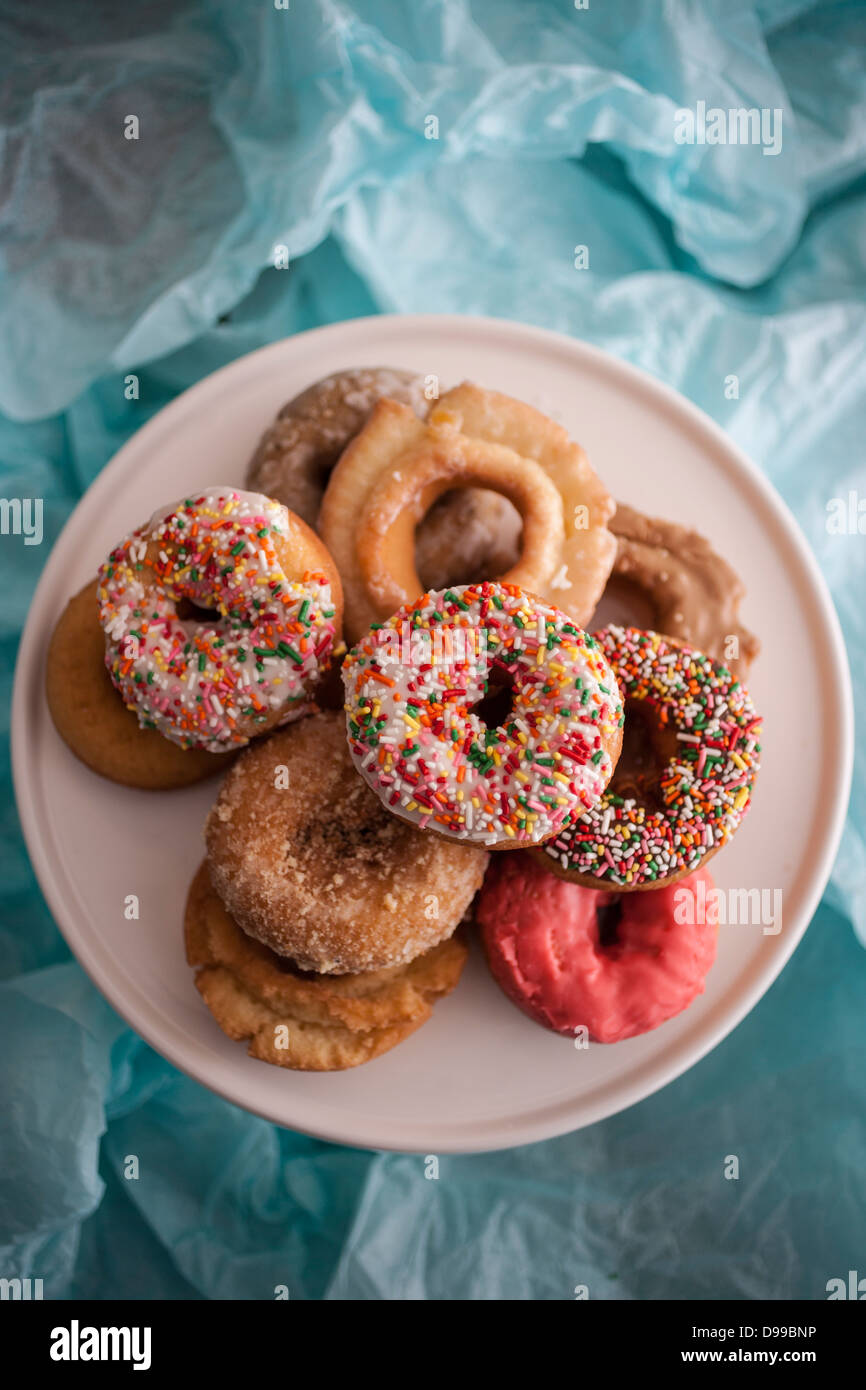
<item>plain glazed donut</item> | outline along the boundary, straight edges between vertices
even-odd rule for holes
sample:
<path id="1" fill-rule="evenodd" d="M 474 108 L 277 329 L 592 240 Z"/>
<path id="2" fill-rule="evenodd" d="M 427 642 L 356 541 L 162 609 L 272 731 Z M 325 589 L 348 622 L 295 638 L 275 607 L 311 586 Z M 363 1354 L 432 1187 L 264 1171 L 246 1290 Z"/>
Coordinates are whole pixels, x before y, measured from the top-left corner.
<path id="1" fill-rule="evenodd" d="M 527 567 L 524 556 L 503 576 L 504 582 L 528 584 L 527 569 L 533 591 L 563 609 L 580 625 L 592 613 L 613 563 L 616 544 L 605 523 L 614 505 L 585 460 L 584 454 L 561 427 L 521 402 L 467 384 L 444 395 L 425 425 L 407 409 L 387 400 L 378 404 L 365 427 L 345 450 L 325 492 L 318 527 L 340 570 L 346 598 L 347 639 L 353 643 L 375 621 L 388 617 L 397 603 L 410 602 L 423 588 L 412 559 L 412 534 L 431 504 L 449 489 L 472 485 L 482 479 L 514 500 L 516 496 L 496 480 L 497 469 L 516 477 L 521 471 L 540 499 L 542 488 L 537 479 L 546 474 L 545 497 L 557 496 L 559 520 Z M 391 540 L 380 554 L 387 563 L 373 568 L 368 554 L 378 529 L 387 524 Z M 405 516 L 399 517 L 401 494 Z"/>
<path id="2" fill-rule="evenodd" d="M 745 590 L 735 571 L 699 533 L 674 523 L 645 516 L 620 502 L 609 525 L 617 541 L 617 554 L 605 594 L 636 589 L 649 603 L 652 616 L 647 626 L 711 656 L 737 674 L 745 674 L 761 647 L 756 637 L 738 622 L 738 612 Z"/>
<path id="3" fill-rule="evenodd" d="M 539 595 L 568 614 L 582 627 L 590 620 L 607 580 L 615 557 L 616 543 L 606 524 L 614 512 L 615 503 L 594 471 L 583 449 L 570 438 L 565 428 L 521 400 L 465 382 L 442 395 L 438 407 L 454 420 L 456 428 L 467 436 L 511 448 L 522 457 L 537 462 L 548 474 L 561 493 L 565 533 L 563 550 L 549 582 Z"/>
<path id="4" fill-rule="evenodd" d="M 630 727 L 637 727 L 649 755 L 638 774 L 622 771 L 596 805 L 545 845 L 541 863 L 570 881 L 601 890 L 625 892 L 651 890 L 674 883 L 707 862 L 736 832 L 749 806 L 759 764 L 761 720 L 746 689 L 723 666 L 704 655 L 656 633 L 611 626 L 594 635 L 613 670 L 626 703 L 626 744 Z"/>
<path id="5" fill-rule="evenodd" d="M 324 546 L 302 521 L 273 499 L 224 487 L 212 487 L 160 511 L 113 550 L 98 572 L 99 615 L 105 634 L 105 662 L 114 686 L 144 728 L 152 728 L 182 747 L 221 752 L 244 745 L 253 737 L 309 711 L 315 686 L 328 666 L 340 632 L 341 588 L 338 574 Z M 196 620 L 194 609 L 207 609 L 211 616 Z"/>
<path id="6" fill-rule="evenodd" d="M 423 591 L 413 560 L 413 541 L 416 524 L 436 498 L 452 489 L 470 484 L 494 487 L 512 502 L 523 521 L 520 559 L 503 581 L 533 592 L 540 591 L 550 573 L 551 557 L 561 553 L 563 538 L 562 505 L 556 488 L 542 468 L 503 447 L 461 438 L 458 443 L 446 425 L 429 431 L 433 438 L 417 449 L 405 451 L 398 474 L 387 473 L 374 484 L 358 523 L 356 544 L 361 577 L 367 592 L 374 596 L 378 611 L 389 614 Z"/>
<path id="7" fill-rule="evenodd" d="M 366 423 L 377 401 L 386 397 L 411 408 L 420 419 L 426 418 L 429 404 L 422 377 L 399 368 L 349 368 L 317 382 L 286 404 L 264 435 L 247 471 L 250 489 L 278 499 L 309 524 L 315 527 L 328 478 L 344 449 Z M 495 492 L 467 489 L 439 499 L 424 519 L 415 538 L 415 560 L 424 590 L 444 587 L 453 582 L 468 582 L 508 571 L 517 561 L 520 545 L 520 518 L 509 502 Z"/>
<path id="8" fill-rule="evenodd" d="M 353 974 L 405 964 L 453 934 L 480 885 L 488 857 L 481 849 L 428 836 L 388 813 L 352 767 L 342 714 L 321 712 L 296 723 L 245 750 L 230 768 L 205 827 L 211 883 L 241 929 L 280 955 L 289 956 L 300 968 L 323 974 Z"/>
<path id="9" fill-rule="evenodd" d="M 699 881 L 712 891 L 712 879 L 703 868 L 676 885 L 661 888 L 650 894 L 614 896 L 560 880 L 523 856 L 508 856 L 492 861 L 474 911 L 492 974 L 506 995 L 529 1016 L 548 1029 L 574 1037 L 582 1030 L 593 1042 L 613 1043 L 648 1032 L 685 1010 L 704 989 L 705 978 L 716 956 L 717 928 L 695 911 L 684 910 L 683 897 L 691 895 L 694 908 Z"/>
<path id="10" fill-rule="evenodd" d="M 395 815 L 444 836 L 497 849 L 525 848 L 557 835 L 571 820 L 597 802 L 612 774 L 621 745 L 622 706 L 617 685 L 599 645 L 557 610 L 512 585 L 485 583 L 422 596 L 376 627 L 350 652 L 343 666 L 350 749 L 357 769 Z M 510 684 L 512 705 L 499 726 L 490 727 L 475 710 L 495 688 Z"/>

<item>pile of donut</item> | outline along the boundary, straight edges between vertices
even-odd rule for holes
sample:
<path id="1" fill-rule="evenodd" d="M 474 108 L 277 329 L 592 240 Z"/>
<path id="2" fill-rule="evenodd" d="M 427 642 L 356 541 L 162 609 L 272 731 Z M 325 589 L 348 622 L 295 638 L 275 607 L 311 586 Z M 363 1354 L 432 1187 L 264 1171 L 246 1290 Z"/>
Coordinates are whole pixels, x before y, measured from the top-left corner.
<path id="1" fill-rule="evenodd" d="M 373 1059 L 410 1035 L 458 981 L 477 925 L 494 980 L 527 1015 L 557 1033 L 611 1043 L 645 1032 L 678 1014 L 702 991 L 716 948 L 716 927 L 688 904 L 711 888 L 706 863 L 734 834 L 748 809 L 760 758 L 760 719 L 741 680 L 758 647 L 738 621 L 740 580 L 700 535 L 615 504 L 566 430 L 524 402 L 466 383 L 430 400 L 421 378 L 403 370 L 346 370 L 313 385 L 283 408 L 249 463 L 246 490 L 214 484 L 162 508 L 118 544 L 57 623 L 47 656 L 47 699 L 58 733 L 91 770 L 130 786 L 168 792 L 220 771 L 224 778 L 205 827 L 206 856 L 189 889 L 184 922 L 186 951 L 200 993 L 222 1030 L 262 1060 L 298 1070 L 337 1070 Z M 586 630 L 603 595 L 606 602 L 642 604 L 649 624 Z"/>

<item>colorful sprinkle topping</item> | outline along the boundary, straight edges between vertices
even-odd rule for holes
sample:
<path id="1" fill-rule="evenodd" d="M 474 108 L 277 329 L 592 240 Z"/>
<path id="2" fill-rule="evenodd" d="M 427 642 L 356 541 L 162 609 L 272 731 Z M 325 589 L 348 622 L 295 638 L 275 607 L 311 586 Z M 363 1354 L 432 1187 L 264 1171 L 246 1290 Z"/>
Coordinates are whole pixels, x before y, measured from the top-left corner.
<path id="1" fill-rule="evenodd" d="M 612 773 L 609 745 L 617 742 L 623 711 L 615 679 L 599 645 L 564 614 L 511 585 L 481 582 L 426 594 L 371 630 L 348 656 L 343 669 L 350 750 L 361 773 L 390 809 L 419 825 L 459 839 L 521 847 L 540 843 L 596 803 Z M 512 707 L 499 727 L 489 727 L 473 709 L 495 689 L 510 687 Z"/>
<path id="2" fill-rule="evenodd" d="M 725 667 L 693 649 L 675 646 L 656 633 L 612 626 L 594 634 L 617 676 L 624 698 L 654 706 L 659 723 L 674 730 L 680 751 L 664 766 L 659 784 L 665 812 L 651 811 L 631 798 L 624 799 L 607 790 L 597 805 L 544 847 L 547 853 L 558 859 L 563 869 L 622 886 L 663 880 L 670 875 L 696 869 L 706 854 L 724 844 L 734 834 L 749 806 L 753 782 L 759 767 L 761 718 L 757 716 L 749 694 Z"/>
<path id="3" fill-rule="evenodd" d="M 334 612 L 329 582 L 323 573 L 307 572 L 297 579 L 284 571 L 291 520 L 287 508 L 262 495 L 214 487 L 159 512 L 114 549 L 99 571 L 99 616 L 106 635 L 106 666 L 127 707 L 137 713 L 141 727 L 154 728 L 180 746 L 218 752 L 246 744 L 254 735 L 297 718 L 310 708 L 310 692 L 329 662 L 335 639 Z M 212 618 L 184 614 L 183 603 L 212 611 Z"/>

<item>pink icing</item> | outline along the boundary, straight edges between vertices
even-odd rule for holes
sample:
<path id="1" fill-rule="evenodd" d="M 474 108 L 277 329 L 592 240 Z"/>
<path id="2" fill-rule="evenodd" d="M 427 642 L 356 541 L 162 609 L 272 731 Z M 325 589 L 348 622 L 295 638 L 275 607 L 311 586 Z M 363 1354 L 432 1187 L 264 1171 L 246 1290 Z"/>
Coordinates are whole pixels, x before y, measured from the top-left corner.
<path id="1" fill-rule="evenodd" d="M 612 1043 L 647 1032 L 684 1010 L 704 988 L 704 979 L 715 957 L 717 927 L 694 920 L 702 912 L 693 910 L 696 884 L 703 879 L 708 896 L 714 884 L 704 868 L 665 888 L 623 894 L 615 942 L 601 945 L 596 908 L 611 904 L 617 895 L 565 882 L 539 865 L 528 855 L 520 852 L 493 856 L 475 911 L 492 973 L 507 996 L 532 1018 L 553 1031 L 572 1035 L 583 1025 L 594 1042 Z"/>

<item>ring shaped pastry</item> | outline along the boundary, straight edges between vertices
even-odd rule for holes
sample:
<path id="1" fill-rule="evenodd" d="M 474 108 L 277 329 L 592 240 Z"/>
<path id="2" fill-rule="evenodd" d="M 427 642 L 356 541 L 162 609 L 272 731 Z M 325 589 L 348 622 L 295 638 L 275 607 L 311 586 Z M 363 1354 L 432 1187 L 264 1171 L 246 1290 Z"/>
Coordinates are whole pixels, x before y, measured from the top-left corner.
<path id="1" fill-rule="evenodd" d="M 367 591 L 375 596 L 379 609 L 389 614 L 424 589 L 415 567 L 413 547 L 415 525 L 438 497 L 453 488 L 475 486 L 497 491 L 510 500 L 517 509 L 523 522 L 521 551 L 517 563 L 500 580 L 537 593 L 545 587 L 563 544 L 562 502 L 558 490 L 541 467 L 502 446 L 468 439 L 445 430 L 433 431 L 423 443 L 403 456 L 398 472 L 385 472 L 371 491 L 358 525 L 357 544 L 360 573 Z"/>
<path id="2" fill-rule="evenodd" d="M 93 580 L 71 599 L 55 625 L 46 657 L 46 698 L 56 730 L 75 756 L 94 772 L 120 784 L 146 790 L 169 790 L 190 785 L 223 770 L 233 757 L 231 752 L 219 754 L 183 748 L 165 738 L 153 728 L 142 728 L 134 712 L 126 708 L 111 680 L 105 662 L 105 636 L 99 621 L 97 582 Z"/>
<path id="3" fill-rule="evenodd" d="M 545 557 L 542 580 L 533 591 L 583 626 L 593 613 L 615 558 L 616 542 L 605 525 L 615 506 L 580 450 L 563 428 L 523 402 L 467 384 L 445 394 L 424 424 L 407 408 L 387 400 L 380 401 L 365 426 L 346 449 L 333 472 L 322 502 L 318 528 L 340 571 L 345 593 L 347 639 L 353 644 L 374 622 L 388 617 L 397 605 L 413 601 L 423 590 L 412 563 L 408 530 L 423 521 L 424 492 L 417 497 L 417 508 L 406 521 L 400 555 L 405 585 L 386 582 L 383 594 L 373 587 L 380 573 L 370 574 L 363 529 L 359 537 L 359 518 L 368 517 L 378 487 L 389 475 L 400 486 L 404 468 L 425 451 L 457 459 L 480 458 L 483 450 L 508 451 L 488 454 L 522 467 L 529 478 L 532 466 L 542 471 L 559 495 L 561 519 L 557 542 Z M 434 488 L 429 498 L 442 497 L 442 488 Z M 486 573 L 475 582 L 500 577 Z M 412 593 L 410 580 L 419 586 Z"/>
<path id="4" fill-rule="evenodd" d="M 386 397 L 411 408 L 421 420 L 427 417 L 430 401 L 425 394 L 425 379 L 417 373 L 387 367 L 345 369 L 311 385 L 285 405 L 265 433 L 250 464 L 247 477 L 250 489 L 277 499 L 312 526 L 316 525 L 324 491 L 331 473 L 344 449 L 364 426 L 378 400 Z M 457 582 L 469 582 L 509 570 L 516 562 L 519 551 L 520 518 L 507 498 L 492 491 L 472 488 L 441 497 L 423 519 L 415 538 L 415 562 L 424 589 L 438 589 Z"/>
<path id="5" fill-rule="evenodd" d="M 542 862 L 568 880 L 594 889 L 623 892 L 659 889 L 699 869 L 734 835 L 747 811 L 760 762 L 760 718 L 746 689 L 720 664 L 703 654 L 653 632 L 610 626 L 594 634 L 615 675 L 625 702 L 624 756 L 617 776 L 594 806 L 544 846 Z M 636 729 L 643 766 L 635 771 L 629 752 L 630 732 Z"/>
<path id="6" fill-rule="evenodd" d="M 243 933 L 212 888 L 206 864 L 200 868 L 189 890 L 185 915 L 185 938 L 188 963 L 196 970 L 195 985 L 225 1034 L 236 1040 L 249 1039 L 249 1054 L 261 1060 L 296 1070 L 330 1071 L 360 1065 L 397 1045 L 431 1017 L 433 1002 L 455 988 L 467 956 L 467 948 L 456 936 L 447 939 L 406 964 L 355 975 L 331 976 L 299 971 L 292 963 Z"/>
<path id="7" fill-rule="evenodd" d="M 416 373 L 389 367 L 344 369 L 314 383 L 284 405 L 263 436 L 248 468 L 247 482 L 251 490 L 275 498 L 314 528 L 329 475 L 347 444 L 362 429 L 378 400 L 387 397 L 411 408 L 422 419 L 427 413 L 429 403 L 424 394 L 424 378 Z"/>
<path id="8" fill-rule="evenodd" d="M 241 929 L 280 955 L 289 957 L 302 969 L 328 975 L 353 974 L 406 964 L 453 934 L 480 885 L 488 857 L 479 847 L 452 844 L 425 834 L 385 811 L 373 792 L 353 770 L 343 717 L 335 712 L 314 714 L 248 747 L 231 766 L 206 824 L 206 842 L 211 884 Z"/>
<path id="9" fill-rule="evenodd" d="M 474 911 L 493 976 L 508 997 L 540 1025 L 573 1038 L 581 1029 L 595 1042 L 612 1043 L 643 1034 L 685 1010 L 704 989 L 705 978 L 716 956 L 717 926 L 699 909 L 714 887 L 708 871 L 703 868 L 682 881 L 647 894 L 612 895 L 557 879 L 526 856 L 500 856 L 491 864 Z"/>
<path id="10" fill-rule="evenodd" d="M 648 517 L 620 502 L 609 525 L 617 541 L 617 554 L 605 596 L 637 592 L 645 598 L 650 610 L 645 626 L 707 654 L 737 674 L 745 674 L 761 648 L 758 639 L 739 622 L 738 612 L 745 589 L 736 572 L 699 533 L 672 522 Z"/>
<path id="11" fill-rule="evenodd" d="M 105 665 L 125 705 L 136 712 L 142 727 L 151 728 L 182 747 L 222 753 L 246 744 L 251 738 L 308 713 L 317 683 L 327 669 L 340 632 L 341 587 L 333 562 L 319 538 L 284 506 L 264 496 L 217 485 L 162 510 L 116 546 L 99 570 L 100 619 L 105 633 Z"/>
<path id="12" fill-rule="evenodd" d="M 350 749 L 358 770 L 393 814 L 446 837 L 501 850 L 526 848 L 544 842 L 599 799 L 611 776 L 621 747 L 622 706 L 616 682 L 599 644 L 560 612 L 513 585 L 482 583 L 425 595 L 371 631 L 349 654 L 343 667 Z M 487 722 L 483 711 L 493 699 L 493 688 L 510 692 L 510 709 Z"/>

